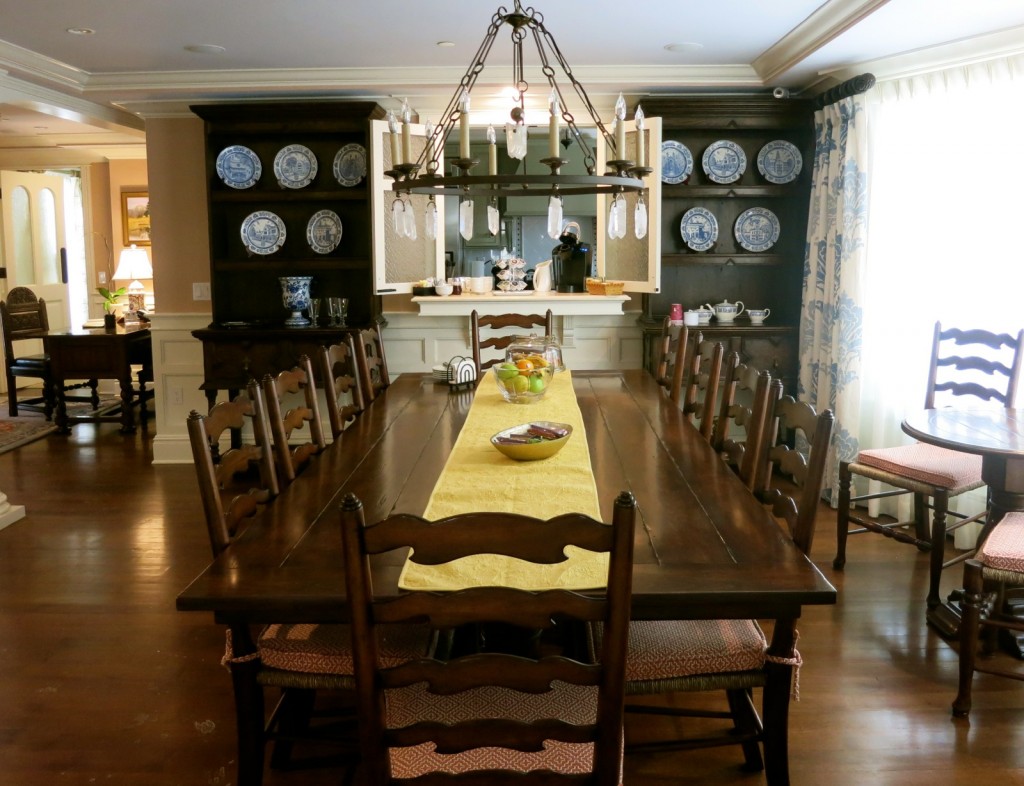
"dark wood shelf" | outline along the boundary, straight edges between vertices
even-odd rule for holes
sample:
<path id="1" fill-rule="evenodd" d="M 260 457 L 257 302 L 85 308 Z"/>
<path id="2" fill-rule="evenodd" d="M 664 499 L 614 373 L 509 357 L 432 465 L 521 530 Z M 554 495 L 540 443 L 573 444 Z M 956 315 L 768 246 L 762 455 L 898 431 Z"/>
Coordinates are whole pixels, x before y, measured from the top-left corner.
<path id="1" fill-rule="evenodd" d="M 791 184 L 779 185 L 751 185 L 733 184 L 729 185 L 711 184 L 686 184 L 672 185 L 662 184 L 662 199 L 676 199 L 741 198 L 765 198 L 774 199 L 790 197 L 794 195 L 794 189 Z"/>
<path id="2" fill-rule="evenodd" d="M 682 252 L 678 253 L 662 253 L 663 264 L 678 265 L 784 265 L 789 261 L 784 256 L 777 254 L 758 254 L 746 252 L 731 254 L 725 254 L 701 252 Z"/>
<path id="3" fill-rule="evenodd" d="M 270 190 L 262 189 L 228 190 L 218 189 L 210 191 L 210 198 L 212 203 L 231 203 L 314 202 L 351 201 L 364 202 L 368 197 L 368 190 L 363 186 L 347 188 L 339 186 L 337 190 L 322 190 L 286 189 Z"/>

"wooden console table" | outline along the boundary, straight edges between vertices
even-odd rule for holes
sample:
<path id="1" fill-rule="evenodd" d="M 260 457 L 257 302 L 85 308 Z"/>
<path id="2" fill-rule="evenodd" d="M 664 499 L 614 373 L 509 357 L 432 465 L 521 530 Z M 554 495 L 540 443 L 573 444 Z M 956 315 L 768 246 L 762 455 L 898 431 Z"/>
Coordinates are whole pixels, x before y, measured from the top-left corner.
<path id="1" fill-rule="evenodd" d="M 135 431 L 134 404 L 139 403 L 142 408 L 141 418 L 145 419 L 145 401 L 148 394 L 143 383 L 153 380 L 152 342 L 148 324 L 130 327 L 118 326 L 114 331 L 81 328 L 49 332 L 43 336 L 44 348 L 50 358 L 52 379 L 56 402 L 54 421 L 59 433 L 68 433 L 72 424 L 79 422 L 121 422 L 121 432 L 130 433 Z M 120 413 L 68 416 L 64 387 L 65 381 L 76 379 L 114 379 L 119 381 L 122 405 Z M 138 376 L 139 390 L 134 389 L 132 373 L 132 365 L 142 366 Z"/>

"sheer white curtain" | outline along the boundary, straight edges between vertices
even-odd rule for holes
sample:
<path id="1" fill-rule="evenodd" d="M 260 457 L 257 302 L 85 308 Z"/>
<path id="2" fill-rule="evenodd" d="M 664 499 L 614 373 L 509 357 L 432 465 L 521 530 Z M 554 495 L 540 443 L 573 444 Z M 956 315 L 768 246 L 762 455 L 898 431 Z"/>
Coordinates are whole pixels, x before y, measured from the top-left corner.
<path id="1" fill-rule="evenodd" d="M 893 446 L 911 441 L 899 429 L 906 412 L 922 407 L 932 331 L 937 319 L 945 326 L 1015 332 L 1024 325 L 1024 157 L 1019 133 L 1024 124 L 1024 57 L 1014 57 L 877 84 L 870 101 L 871 188 L 864 314 L 860 447 Z M 976 493 L 974 505 L 983 506 L 983 495 Z"/>

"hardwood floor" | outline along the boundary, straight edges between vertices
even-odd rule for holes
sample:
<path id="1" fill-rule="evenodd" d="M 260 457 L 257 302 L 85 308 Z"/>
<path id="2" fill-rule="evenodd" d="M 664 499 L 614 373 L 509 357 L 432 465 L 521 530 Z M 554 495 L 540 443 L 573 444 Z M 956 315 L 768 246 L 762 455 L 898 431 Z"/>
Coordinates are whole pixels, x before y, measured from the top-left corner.
<path id="1" fill-rule="evenodd" d="M 4 667 L 0 688 L 0 786 L 75 784 L 225 786 L 234 783 L 234 726 L 229 675 L 220 665 L 224 633 L 205 615 L 176 612 L 174 597 L 210 560 L 192 465 L 152 466 L 150 434 L 121 435 L 115 425 L 81 425 L 68 438 L 54 435 L 0 456 L 0 487 L 12 503 L 26 505 L 28 516 L 0 533 L 0 653 Z M 968 723 L 950 718 L 958 667 L 955 652 L 924 624 L 927 555 L 875 536 L 852 537 L 845 573 L 832 570 L 835 514 L 822 507 L 813 558 L 839 590 L 838 606 L 807 609 L 801 625 L 800 699 L 791 712 L 791 773 L 794 784 L 1024 784 L 1024 684 L 980 675 L 975 678 L 975 707 Z M 761 784 L 764 775 L 741 773 L 739 749 L 626 757 L 626 784 Z M 267 786 L 341 783 L 341 770 L 268 771 Z M 630 724 L 630 738 L 658 732 L 653 721 Z M 961 580 L 954 568 L 943 577 L 943 595 Z"/>

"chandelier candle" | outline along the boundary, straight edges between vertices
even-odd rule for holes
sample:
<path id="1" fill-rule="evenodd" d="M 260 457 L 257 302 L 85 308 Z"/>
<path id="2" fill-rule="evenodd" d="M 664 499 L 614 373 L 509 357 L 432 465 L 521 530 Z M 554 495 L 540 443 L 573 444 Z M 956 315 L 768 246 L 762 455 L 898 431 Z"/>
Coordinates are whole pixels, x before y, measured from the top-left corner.
<path id="1" fill-rule="evenodd" d="M 403 102 L 402 109 L 402 163 L 407 164 L 416 163 L 412 154 L 411 131 L 411 110 L 407 99 Z"/>
<path id="2" fill-rule="evenodd" d="M 497 175 L 497 159 L 496 134 L 493 125 L 489 125 L 487 130 L 488 152 L 488 173 L 491 175 Z"/>
<path id="3" fill-rule="evenodd" d="M 645 128 L 645 117 L 641 107 L 638 104 L 635 115 L 636 141 L 636 148 L 637 166 L 641 168 L 646 167 Z"/>
<path id="4" fill-rule="evenodd" d="M 621 92 L 615 104 L 616 128 L 615 144 L 616 146 L 616 157 L 620 160 L 625 160 L 625 128 L 626 102 Z"/>
<path id="5" fill-rule="evenodd" d="M 549 150 L 548 157 L 556 159 L 560 157 L 559 144 L 559 116 L 561 111 L 558 96 L 556 92 L 552 90 L 549 101 L 550 110 L 549 133 Z"/>
<path id="6" fill-rule="evenodd" d="M 469 92 L 463 89 L 462 95 L 459 102 L 460 142 L 460 158 L 465 159 L 470 159 L 470 128 L 469 124 L 470 100 Z"/>
<path id="7" fill-rule="evenodd" d="M 392 169 L 402 163 L 401 158 L 399 132 L 398 121 L 393 111 L 389 110 L 387 114 L 387 120 L 390 134 L 392 165 Z"/>

